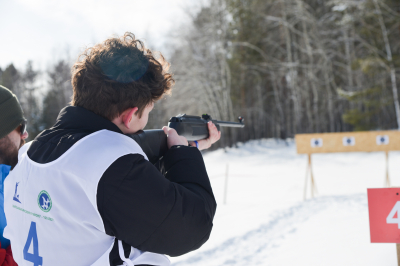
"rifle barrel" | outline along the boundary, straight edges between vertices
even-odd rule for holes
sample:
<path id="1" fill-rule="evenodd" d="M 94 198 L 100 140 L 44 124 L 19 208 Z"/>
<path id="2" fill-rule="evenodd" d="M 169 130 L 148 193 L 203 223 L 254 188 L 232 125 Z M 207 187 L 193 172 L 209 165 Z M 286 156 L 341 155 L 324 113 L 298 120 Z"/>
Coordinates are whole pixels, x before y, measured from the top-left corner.
<path id="1" fill-rule="evenodd" d="M 214 120 L 213 122 L 220 125 L 220 126 L 225 127 L 235 127 L 242 128 L 246 125 L 244 123 L 232 122 L 222 121 Z"/>

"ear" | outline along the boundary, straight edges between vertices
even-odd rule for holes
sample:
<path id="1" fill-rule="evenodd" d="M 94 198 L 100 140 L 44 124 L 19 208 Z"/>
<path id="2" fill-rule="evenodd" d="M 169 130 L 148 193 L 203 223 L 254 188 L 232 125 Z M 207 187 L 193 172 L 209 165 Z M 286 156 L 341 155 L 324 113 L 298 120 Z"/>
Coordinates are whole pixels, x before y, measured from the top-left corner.
<path id="1" fill-rule="evenodd" d="M 122 121 L 125 126 L 129 129 L 130 129 L 130 123 L 133 117 L 138 110 L 138 107 L 133 107 L 135 108 L 130 108 L 123 112 L 122 117 Z"/>

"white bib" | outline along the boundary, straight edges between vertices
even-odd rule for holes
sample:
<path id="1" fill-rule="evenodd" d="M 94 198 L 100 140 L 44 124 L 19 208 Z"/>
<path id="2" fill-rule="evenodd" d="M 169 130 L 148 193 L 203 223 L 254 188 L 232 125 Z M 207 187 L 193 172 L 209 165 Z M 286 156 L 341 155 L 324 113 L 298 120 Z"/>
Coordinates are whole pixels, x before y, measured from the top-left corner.
<path id="1" fill-rule="evenodd" d="M 21 266 L 72 266 L 86 266 L 90 265 L 97 266 L 109 265 L 109 254 L 113 246 L 115 238 L 106 234 L 102 220 L 97 208 L 96 198 L 98 183 L 100 179 L 109 166 L 119 158 L 128 154 L 140 154 L 147 158 L 138 144 L 132 139 L 121 134 L 106 130 L 102 130 L 85 137 L 75 144 L 58 159 L 49 163 L 40 164 L 33 161 L 27 156 L 27 151 L 31 143 L 24 145 L 19 152 L 19 161 L 17 165 L 6 179 L 4 187 L 4 207 L 7 223 L 3 236 L 11 240 L 14 259 Z M 132 248 L 129 258 L 124 257 L 122 249 L 119 253 L 125 265 L 132 266 L 136 264 L 165 265 L 170 265 L 168 258 L 163 255 L 142 251 Z M 121 249 L 122 244 L 118 242 Z"/>

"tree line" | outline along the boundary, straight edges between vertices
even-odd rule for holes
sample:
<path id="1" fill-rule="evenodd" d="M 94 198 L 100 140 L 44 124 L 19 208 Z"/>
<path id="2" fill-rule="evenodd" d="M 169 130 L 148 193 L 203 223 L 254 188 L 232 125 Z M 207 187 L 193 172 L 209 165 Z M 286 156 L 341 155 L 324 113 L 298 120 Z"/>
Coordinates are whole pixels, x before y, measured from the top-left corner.
<path id="1" fill-rule="evenodd" d="M 27 121 L 27 125 L 30 141 L 37 136 L 41 131 L 54 125 L 60 110 L 69 104 L 72 95 L 71 76 L 71 64 L 66 60 L 60 60 L 53 65 L 44 73 L 34 68 L 32 60 L 27 62 L 25 69 L 19 71 L 12 63 L 3 70 L 0 67 L 0 84 L 10 89 L 18 98 L 23 109 Z M 48 90 L 44 91 L 42 86 L 38 85 L 38 79 L 41 74 L 46 74 Z"/>
<path id="2" fill-rule="evenodd" d="M 151 114 L 148 128 L 159 128 L 167 123 L 169 118 L 179 113 L 195 115 L 206 113 L 219 120 L 235 121 L 238 115 L 245 117 L 246 128 L 242 129 L 224 129 L 220 146 L 229 146 L 239 141 L 263 138 L 289 138 L 299 133 L 330 132 L 389 129 L 400 129 L 400 112 L 398 90 L 400 83 L 400 3 L 396 0 L 212 0 L 196 12 L 187 11 L 190 22 L 176 27 L 170 34 L 171 51 L 169 57 L 176 84 L 172 94 L 159 102 Z M 70 64 L 65 61 L 60 61 L 47 71 L 49 90 L 40 98 L 35 87 L 35 79 L 39 73 L 32 68 L 32 62 L 28 63 L 25 71 L 18 71 L 11 65 L 1 72 L 0 83 L 12 89 L 20 98 L 31 124 L 31 128 L 37 132 L 52 125 L 60 109 L 68 103 L 71 95 L 70 78 Z"/>
<path id="3" fill-rule="evenodd" d="M 400 3 L 396 0 L 335 0 L 331 1 L 313 0 L 211 0 L 210 5 L 191 15 L 192 23 L 180 29 L 174 37 L 180 45 L 173 53 L 172 64 L 177 82 L 174 95 L 169 102 L 169 109 L 195 113 L 210 112 L 220 119 L 232 120 L 241 114 L 246 120 L 246 128 L 242 130 L 224 130 L 225 145 L 230 145 L 238 141 L 272 137 L 285 139 L 299 133 L 352 131 L 358 130 L 398 129 L 400 125 L 400 114 L 398 97 L 400 57 Z"/>

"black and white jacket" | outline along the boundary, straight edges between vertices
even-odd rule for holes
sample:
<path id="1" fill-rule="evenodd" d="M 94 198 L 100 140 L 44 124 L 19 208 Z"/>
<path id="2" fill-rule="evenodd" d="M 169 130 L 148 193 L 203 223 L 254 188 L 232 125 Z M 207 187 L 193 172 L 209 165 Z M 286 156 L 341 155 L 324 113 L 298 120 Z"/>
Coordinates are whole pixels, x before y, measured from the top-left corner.
<path id="1" fill-rule="evenodd" d="M 104 173 L 99 182 L 97 190 L 97 207 L 104 224 L 105 232 L 117 240 L 121 240 L 127 257 L 132 247 L 146 251 L 174 256 L 178 256 L 199 248 L 208 240 L 211 232 L 213 219 L 216 209 L 216 203 L 201 154 L 197 148 L 184 146 L 173 146 L 165 155 L 163 159 L 164 176 L 157 167 L 153 165 L 140 154 L 128 154 L 117 159 Z M 117 126 L 108 120 L 81 107 L 68 106 L 61 111 L 54 126 L 38 135 L 32 143 L 27 153 L 30 159 L 37 163 L 42 164 L 54 161 L 66 152 L 79 140 L 93 133 L 104 129 L 123 134 Z M 119 265 L 123 263 L 118 253 L 118 245 L 115 245 L 110 255 L 110 265 Z"/>

